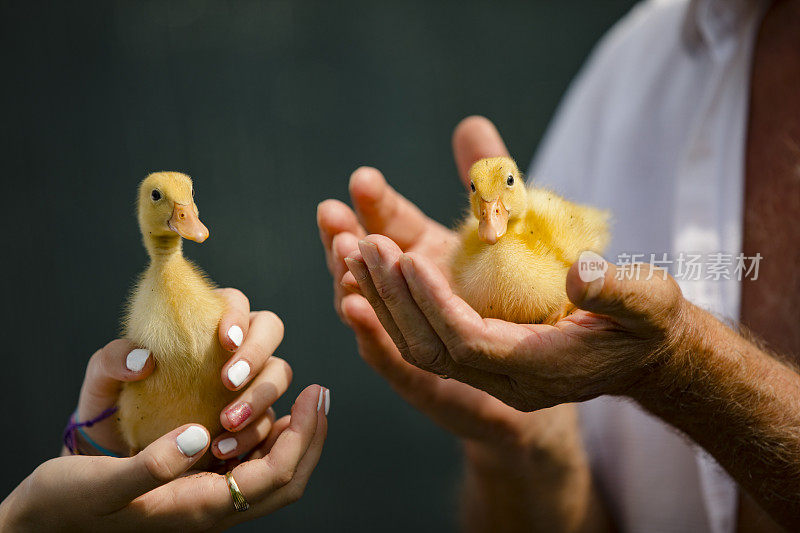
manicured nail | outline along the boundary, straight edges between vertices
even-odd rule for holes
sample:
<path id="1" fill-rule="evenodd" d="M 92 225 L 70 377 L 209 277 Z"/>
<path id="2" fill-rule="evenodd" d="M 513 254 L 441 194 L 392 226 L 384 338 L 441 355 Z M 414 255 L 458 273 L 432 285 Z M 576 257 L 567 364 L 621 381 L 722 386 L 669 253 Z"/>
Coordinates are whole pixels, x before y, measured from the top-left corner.
<path id="1" fill-rule="evenodd" d="M 330 407 L 330 389 L 326 388 L 324 396 L 325 396 L 324 401 L 325 406 L 324 411 L 326 416 L 328 415 Z"/>
<path id="2" fill-rule="evenodd" d="M 237 388 L 244 382 L 249 375 L 251 368 L 247 361 L 243 360 L 239 360 L 228 368 L 227 374 L 229 381 Z"/>
<path id="3" fill-rule="evenodd" d="M 126 367 L 133 372 L 140 372 L 144 367 L 150 355 L 150 351 L 146 349 L 138 348 L 133 350 L 127 355 L 126 362 Z"/>
<path id="4" fill-rule="evenodd" d="M 236 428 L 249 418 L 252 413 L 251 407 L 245 402 L 239 402 L 225 412 L 225 415 L 228 420 L 231 427 Z"/>
<path id="5" fill-rule="evenodd" d="M 237 439 L 230 437 L 218 441 L 217 446 L 218 449 L 221 454 L 225 455 L 235 450 L 238 445 Z"/>
<path id="6" fill-rule="evenodd" d="M 243 332 L 241 328 L 237 325 L 232 325 L 229 329 L 227 334 L 230 340 L 234 343 L 236 347 L 240 347 L 242 343 L 243 339 Z"/>
<path id="7" fill-rule="evenodd" d="M 377 246 L 373 243 L 363 240 L 359 241 L 359 248 L 366 263 L 369 268 L 374 268 L 379 265 L 380 261 L 380 255 L 378 251 Z"/>
<path id="8" fill-rule="evenodd" d="M 324 400 L 324 393 L 325 389 L 324 387 L 320 387 L 320 389 L 318 399 L 317 412 L 319 412 Z"/>
<path id="9" fill-rule="evenodd" d="M 205 448 L 209 441 L 208 435 L 203 429 L 198 426 L 191 426 L 177 436 L 176 441 L 178 448 L 186 457 L 191 457 L 193 456 Z"/>

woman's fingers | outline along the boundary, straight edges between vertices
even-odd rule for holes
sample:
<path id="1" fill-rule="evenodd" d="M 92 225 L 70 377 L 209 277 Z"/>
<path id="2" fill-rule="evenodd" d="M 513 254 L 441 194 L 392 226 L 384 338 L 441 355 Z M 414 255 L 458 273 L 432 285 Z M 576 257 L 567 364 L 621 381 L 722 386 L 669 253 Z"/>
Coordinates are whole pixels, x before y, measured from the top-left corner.
<path id="1" fill-rule="evenodd" d="M 310 445 L 297 466 L 291 481 L 258 503 L 256 508 L 262 512 L 271 512 L 299 500 L 303 495 L 310 478 L 320 459 L 327 434 L 327 416 L 322 408 L 318 414 L 318 421 L 316 430 Z"/>
<path id="2" fill-rule="evenodd" d="M 179 477 L 191 467 L 203 454 L 210 442 L 209 432 L 201 425 L 189 424 L 180 427 L 159 438 L 133 457 L 120 460 L 112 464 L 117 465 L 115 475 L 115 489 L 108 494 L 108 500 L 121 508 L 140 496 Z"/>
<path id="3" fill-rule="evenodd" d="M 231 288 L 217 289 L 217 291 L 224 300 L 226 304 L 226 309 L 221 318 L 219 326 L 219 339 L 222 346 L 229 351 L 234 352 L 241 346 L 244 339 L 248 335 L 249 322 L 250 304 L 248 299 L 241 291 Z"/>
<path id="4" fill-rule="evenodd" d="M 299 464 L 311 445 L 318 426 L 321 411 L 324 415 L 324 388 L 318 385 L 312 385 L 302 391 L 293 406 L 289 425 L 278 437 L 270 452 L 262 459 L 244 462 L 233 470 L 233 474 L 241 491 L 249 501 L 254 503 L 268 497 L 275 491 L 291 483 L 297 473 Z"/>
<path id="5" fill-rule="evenodd" d="M 292 378 L 292 371 L 289 365 L 282 359 L 275 357 L 271 357 L 260 373 L 240 395 L 237 399 L 226 407 L 220 414 L 220 420 L 224 428 L 231 432 L 238 432 L 253 421 L 258 419 L 267 412 L 268 408 L 287 390 Z"/>
<path id="6" fill-rule="evenodd" d="M 100 416 L 105 410 L 116 407 L 122 383 L 141 380 L 151 374 L 155 367 L 154 359 L 148 350 L 135 347 L 128 340 L 118 339 L 109 343 L 98 351 L 90 358 L 79 397 L 77 413 L 78 421 L 88 421 Z M 115 450 L 120 449 L 122 443 L 117 433 L 111 424 L 98 422 L 91 427 L 84 428 L 85 432 L 100 445 Z"/>
<path id="7" fill-rule="evenodd" d="M 284 324 L 277 315 L 269 311 L 250 312 L 248 333 L 241 346 L 223 367 L 221 372 L 223 383 L 231 390 L 240 389 L 262 370 L 275 350 L 283 340 L 284 330 Z"/>
<path id="8" fill-rule="evenodd" d="M 248 452 L 258 446 L 267 439 L 271 431 L 275 421 L 275 411 L 270 407 L 264 416 L 252 423 L 242 430 L 236 433 L 226 432 L 214 439 L 211 448 L 213 454 L 220 459 L 227 460 Z"/>

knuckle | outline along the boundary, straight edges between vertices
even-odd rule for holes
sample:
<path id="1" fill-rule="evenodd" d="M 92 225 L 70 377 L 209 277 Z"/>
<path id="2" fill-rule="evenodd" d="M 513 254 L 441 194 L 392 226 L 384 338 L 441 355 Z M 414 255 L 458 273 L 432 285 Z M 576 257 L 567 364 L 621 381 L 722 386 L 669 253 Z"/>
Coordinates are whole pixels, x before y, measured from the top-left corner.
<path id="1" fill-rule="evenodd" d="M 302 483 L 295 482 L 286 487 L 286 497 L 287 501 L 291 503 L 295 503 L 301 499 L 305 492 L 306 484 Z"/>
<path id="2" fill-rule="evenodd" d="M 277 332 L 280 337 L 284 337 L 283 336 L 285 329 L 284 323 L 276 313 L 266 310 L 268 311 L 259 311 L 257 314 L 258 317 Z"/>
<path id="3" fill-rule="evenodd" d="M 275 484 L 279 487 L 284 487 L 288 485 L 294 478 L 295 470 L 292 468 L 283 466 L 285 467 L 279 467 L 275 470 L 274 475 L 274 480 Z"/>
<path id="4" fill-rule="evenodd" d="M 176 477 L 176 473 L 170 464 L 161 457 L 151 453 L 147 453 L 145 454 L 141 454 L 141 460 L 146 471 L 154 480 L 161 483 L 165 483 L 170 481 Z"/>

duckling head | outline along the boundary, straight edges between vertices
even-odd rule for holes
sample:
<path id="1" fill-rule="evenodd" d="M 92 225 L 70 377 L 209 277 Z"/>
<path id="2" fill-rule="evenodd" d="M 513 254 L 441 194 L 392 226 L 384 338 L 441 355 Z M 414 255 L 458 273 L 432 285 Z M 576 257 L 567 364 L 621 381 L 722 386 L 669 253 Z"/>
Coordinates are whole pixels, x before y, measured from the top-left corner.
<path id="1" fill-rule="evenodd" d="M 471 211 L 479 222 L 478 233 L 481 240 L 489 244 L 494 244 L 506 233 L 509 223 L 523 216 L 526 209 L 527 201 L 526 189 L 523 178 L 515 162 L 509 157 L 494 157 L 477 160 L 469 170 Z"/>
<path id="2" fill-rule="evenodd" d="M 209 232 L 205 225 L 200 221 L 198 209 L 193 199 L 194 193 L 193 185 L 190 176 L 176 172 L 159 172 L 148 175 L 140 184 L 138 198 L 138 218 L 141 231 L 148 250 L 180 246 L 180 237 L 201 243 L 208 238 Z"/>

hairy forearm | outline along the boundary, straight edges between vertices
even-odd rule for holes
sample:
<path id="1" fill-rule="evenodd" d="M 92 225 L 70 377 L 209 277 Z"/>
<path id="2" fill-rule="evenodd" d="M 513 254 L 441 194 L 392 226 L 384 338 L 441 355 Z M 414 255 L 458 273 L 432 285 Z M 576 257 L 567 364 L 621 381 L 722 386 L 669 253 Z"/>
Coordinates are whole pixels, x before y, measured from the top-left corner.
<path id="1" fill-rule="evenodd" d="M 683 431 L 711 454 L 764 509 L 785 526 L 794 530 L 800 526 L 800 375 L 790 366 L 760 348 L 700 309 L 687 304 L 681 322 L 686 325 L 675 343 L 667 362 L 639 385 L 631 395 L 647 409 Z"/>
<path id="2" fill-rule="evenodd" d="M 465 460 L 465 475 L 461 497 L 463 530 L 470 532 L 529 532 L 533 531 L 589 533 L 612 531 L 611 523 L 594 488 L 586 454 L 577 431 L 561 434 L 546 443 L 537 443 L 524 449 L 500 450 L 467 441 L 464 446 Z M 571 406 L 570 416 L 575 416 L 575 408 Z"/>

